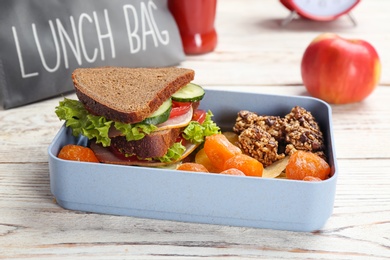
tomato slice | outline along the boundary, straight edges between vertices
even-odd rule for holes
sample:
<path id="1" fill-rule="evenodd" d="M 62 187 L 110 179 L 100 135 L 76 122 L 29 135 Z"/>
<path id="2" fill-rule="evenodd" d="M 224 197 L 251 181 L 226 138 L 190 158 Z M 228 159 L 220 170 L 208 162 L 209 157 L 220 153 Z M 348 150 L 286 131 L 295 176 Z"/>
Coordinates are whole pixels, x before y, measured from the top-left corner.
<path id="1" fill-rule="evenodd" d="M 169 119 L 170 118 L 176 117 L 184 114 L 188 112 L 190 109 L 192 105 L 192 102 L 184 102 L 172 101 L 172 108 Z"/>
<path id="2" fill-rule="evenodd" d="M 198 109 L 194 112 L 192 120 L 194 121 L 198 121 L 202 125 L 206 118 L 206 111 L 204 110 Z"/>

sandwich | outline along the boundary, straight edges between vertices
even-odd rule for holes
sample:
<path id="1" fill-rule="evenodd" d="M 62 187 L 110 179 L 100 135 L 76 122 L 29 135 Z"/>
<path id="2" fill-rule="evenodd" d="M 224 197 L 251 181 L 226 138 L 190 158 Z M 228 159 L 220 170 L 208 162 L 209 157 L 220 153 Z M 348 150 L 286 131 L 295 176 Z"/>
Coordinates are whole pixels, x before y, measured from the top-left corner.
<path id="1" fill-rule="evenodd" d="M 74 136 L 82 135 L 89 139 L 89 145 L 100 162 L 115 164 L 147 166 L 162 166 L 175 163 L 183 160 L 204 142 L 206 136 L 221 132 L 219 127 L 212 120 L 212 113 L 198 108 L 206 92 L 202 87 L 191 82 L 194 78 L 194 71 L 189 69 L 172 67 L 162 68 L 135 68 L 113 67 L 101 67 L 97 68 L 77 68 L 72 74 L 73 83 L 78 100 L 74 100 L 66 98 L 60 102 L 55 111 L 60 120 L 65 120 L 65 126 L 71 128 Z"/>

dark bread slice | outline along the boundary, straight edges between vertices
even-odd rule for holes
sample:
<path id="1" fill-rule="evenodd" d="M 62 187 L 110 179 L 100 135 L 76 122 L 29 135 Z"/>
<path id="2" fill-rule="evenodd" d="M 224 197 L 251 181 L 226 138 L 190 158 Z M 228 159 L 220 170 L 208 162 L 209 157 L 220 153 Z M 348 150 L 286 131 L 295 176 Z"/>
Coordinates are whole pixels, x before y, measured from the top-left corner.
<path id="1" fill-rule="evenodd" d="M 178 128 L 168 129 L 160 131 L 153 132 L 150 134 L 145 136 L 143 139 L 135 141 L 127 141 L 124 136 L 119 136 L 111 139 L 111 145 L 117 148 L 123 153 L 131 154 L 135 154 L 141 158 L 148 158 L 161 157 L 166 154 L 168 149 L 174 144 L 182 129 Z"/>
<path id="2" fill-rule="evenodd" d="M 105 117 L 109 120 L 117 121 L 125 123 L 135 123 L 140 122 L 146 118 L 155 111 L 174 93 L 194 79 L 194 70 L 173 67 L 161 68 L 135 68 L 113 67 L 101 67 L 99 68 L 80 68 L 75 70 L 72 75 L 76 93 L 79 99 L 91 113 Z"/>

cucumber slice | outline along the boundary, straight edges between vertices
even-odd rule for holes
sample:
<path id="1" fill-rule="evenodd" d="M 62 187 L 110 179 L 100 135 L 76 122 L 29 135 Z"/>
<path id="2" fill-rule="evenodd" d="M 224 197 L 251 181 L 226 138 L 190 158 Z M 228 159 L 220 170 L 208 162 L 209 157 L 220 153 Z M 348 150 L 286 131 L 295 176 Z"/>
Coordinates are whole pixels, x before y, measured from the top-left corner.
<path id="1" fill-rule="evenodd" d="M 190 83 L 185 86 L 176 92 L 172 95 L 172 99 L 176 101 L 183 102 L 195 102 L 200 100 L 204 97 L 205 93 L 204 89 L 200 86 L 192 83 Z"/>
<path id="2" fill-rule="evenodd" d="M 162 123 L 168 120 L 169 118 L 172 107 L 172 101 L 170 97 L 169 99 L 164 102 L 152 115 L 144 120 L 143 123 L 148 124 L 157 125 Z"/>

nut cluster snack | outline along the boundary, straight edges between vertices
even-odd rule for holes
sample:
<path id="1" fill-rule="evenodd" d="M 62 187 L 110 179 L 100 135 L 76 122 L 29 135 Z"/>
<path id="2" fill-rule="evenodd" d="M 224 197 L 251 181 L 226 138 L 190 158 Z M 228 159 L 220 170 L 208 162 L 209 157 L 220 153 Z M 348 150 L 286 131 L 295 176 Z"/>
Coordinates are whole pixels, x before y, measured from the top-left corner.
<path id="1" fill-rule="evenodd" d="M 285 117 L 259 115 L 249 111 L 243 110 L 239 112 L 234 126 L 233 131 L 239 135 L 239 146 L 244 152 L 260 161 L 264 166 L 268 166 L 278 160 L 299 150 L 309 151 L 318 154 L 325 159 L 324 148 L 324 138 L 317 122 L 310 112 L 301 107 L 295 106 Z"/>
<path id="2" fill-rule="evenodd" d="M 315 119 L 310 112 L 301 107 L 296 106 L 292 109 L 290 113 L 285 116 L 284 128 L 285 136 L 286 149 L 285 154 L 292 154 L 294 151 L 299 150 L 309 151 L 317 154 L 321 157 L 325 158 L 324 149 L 325 149 L 324 142 L 323 134 L 320 129 L 318 124 Z"/>

